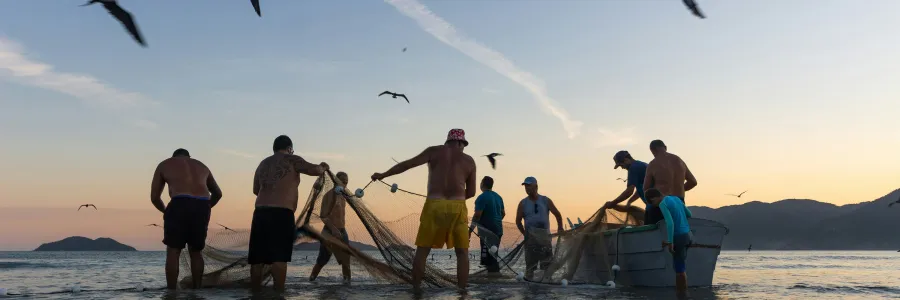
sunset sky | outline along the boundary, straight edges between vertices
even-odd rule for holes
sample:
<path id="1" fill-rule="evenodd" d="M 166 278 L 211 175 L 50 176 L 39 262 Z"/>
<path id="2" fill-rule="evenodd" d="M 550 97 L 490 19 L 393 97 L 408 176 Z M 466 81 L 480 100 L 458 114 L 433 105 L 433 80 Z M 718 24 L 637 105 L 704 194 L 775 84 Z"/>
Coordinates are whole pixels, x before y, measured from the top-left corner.
<path id="1" fill-rule="evenodd" d="M 211 167 L 225 194 L 212 219 L 235 228 L 248 227 L 253 207 L 252 176 L 259 161 L 270 153 L 274 137 L 289 134 L 301 156 L 349 173 L 352 189 L 367 184 L 369 176 L 420 152 L 424 147 L 442 143 L 449 128 L 464 128 L 471 143 L 466 152 L 474 156 L 500 151 L 498 170 L 491 170 L 487 159 L 477 156 L 478 176 L 491 175 L 509 210 L 525 195 L 520 183 L 527 175 L 538 178 L 541 193 L 553 198 L 564 216 L 585 218 L 621 192 L 626 171 L 613 169 L 612 154 L 622 149 L 649 163 L 649 141 L 659 138 L 687 162 L 700 184 L 686 196 L 689 205 L 725 206 L 754 200 L 772 202 L 787 198 L 808 198 L 840 205 L 874 200 L 900 187 L 899 85 L 900 49 L 899 1 L 873 0 L 861 5 L 851 0 L 791 1 L 699 1 L 709 19 L 695 19 L 679 1 L 262 1 L 263 18 L 258 18 L 247 1 L 118 1 L 135 16 L 150 48 L 140 48 L 100 6 L 78 7 L 80 1 L 5 1 L 0 8 L 0 250 L 25 250 L 68 236 L 111 237 L 142 249 L 163 250 L 161 231 L 143 225 L 163 221 L 148 199 L 153 168 L 180 146 Z M 425 167 L 386 180 L 413 191 L 425 191 Z M 407 94 L 411 103 L 376 95 L 386 89 Z M 75 211 L 81 203 L 95 203 L 100 211 Z M 304 178 L 300 194 L 307 195 L 312 178 Z M 749 190 L 741 200 L 723 195 Z"/>

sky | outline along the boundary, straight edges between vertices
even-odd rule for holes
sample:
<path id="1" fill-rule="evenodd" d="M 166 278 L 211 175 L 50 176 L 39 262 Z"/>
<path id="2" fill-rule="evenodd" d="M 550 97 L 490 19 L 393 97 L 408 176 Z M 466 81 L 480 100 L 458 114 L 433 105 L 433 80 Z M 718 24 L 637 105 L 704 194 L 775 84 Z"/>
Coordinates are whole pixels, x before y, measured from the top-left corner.
<path id="1" fill-rule="evenodd" d="M 613 170 L 612 155 L 626 149 L 637 159 L 650 162 L 649 141 L 660 138 L 688 164 L 700 184 L 686 196 L 688 204 L 718 207 L 752 201 L 772 202 L 790 198 L 814 199 L 839 205 L 874 200 L 900 187 L 900 132 L 897 128 L 900 88 L 895 70 L 900 69 L 899 2 L 890 0 L 856 1 L 699 1 L 708 19 L 696 19 L 676 0 L 614 1 L 451 1 L 398 0 L 376 1 L 262 1 L 263 18 L 257 17 L 248 1 L 119 0 L 134 16 L 149 46 L 141 49 L 100 6 L 78 7 L 81 1 L 8 1 L 0 4 L 0 216 L 0 250 L 26 250 L 66 236 L 111 237 L 143 249 L 162 250 L 161 231 L 142 226 L 163 220 L 149 201 L 149 185 L 156 165 L 181 146 L 210 167 L 226 195 L 213 211 L 213 222 L 248 228 L 253 207 L 252 176 L 259 161 L 270 153 L 274 137 L 289 134 L 300 156 L 350 174 L 350 188 L 364 186 L 370 176 L 419 153 L 427 146 L 441 144 L 450 128 L 464 128 L 471 144 L 465 150 L 478 161 L 478 177 L 491 175 L 508 208 L 526 196 L 520 184 L 526 175 L 538 178 L 541 193 L 553 199 L 565 217 L 585 218 L 624 189 L 625 170 Z M 410 191 L 425 191 L 425 167 L 387 179 Z M 376 95 L 385 90 L 407 93 L 411 103 Z M 496 171 L 480 155 L 502 152 Z M 99 211 L 74 211 L 81 203 L 94 203 Z M 304 178 L 300 195 L 306 195 L 313 178 Z M 750 190 L 740 199 L 724 195 Z"/>

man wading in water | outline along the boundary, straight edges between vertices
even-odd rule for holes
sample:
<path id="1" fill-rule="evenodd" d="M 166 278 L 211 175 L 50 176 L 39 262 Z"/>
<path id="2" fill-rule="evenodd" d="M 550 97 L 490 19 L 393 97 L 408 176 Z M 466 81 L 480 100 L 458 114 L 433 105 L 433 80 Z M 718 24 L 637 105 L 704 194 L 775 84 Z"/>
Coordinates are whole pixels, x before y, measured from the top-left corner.
<path id="1" fill-rule="evenodd" d="M 465 132 L 461 129 L 451 129 L 448 134 L 446 142 L 442 145 L 428 147 L 421 153 L 413 158 L 397 164 L 384 173 L 376 173 L 371 176 L 371 180 L 379 180 L 402 173 L 417 166 L 428 164 L 429 173 L 428 177 L 427 198 L 420 217 L 420 224 L 415 243 L 417 247 L 413 265 L 413 285 L 415 290 L 419 291 L 427 257 L 432 248 L 440 250 L 446 243 L 447 248 L 454 248 L 457 256 L 457 267 L 458 287 L 466 290 L 469 270 L 469 259 L 468 252 L 469 244 L 467 208 L 465 200 L 474 197 L 476 192 L 476 166 L 473 158 L 462 151 L 468 144 L 465 138 Z"/>

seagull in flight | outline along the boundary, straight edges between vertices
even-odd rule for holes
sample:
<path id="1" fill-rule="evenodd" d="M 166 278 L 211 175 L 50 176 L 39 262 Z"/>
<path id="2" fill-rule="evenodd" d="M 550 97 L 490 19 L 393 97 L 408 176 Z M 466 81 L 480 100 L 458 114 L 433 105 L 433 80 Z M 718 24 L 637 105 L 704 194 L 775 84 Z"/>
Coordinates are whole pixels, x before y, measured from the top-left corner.
<path id="1" fill-rule="evenodd" d="M 254 8 L 255 11 L 260 18 L 261 16 L 261 12 L 259 0 L 251 0 L 251 3 Z"/>
<path id="2" fill-rule="evenodd" d="M 230 228 L 218 223 L 215 223 L 227 230 L 235 232 L 235 231 Z"/>
<path id="3" fill-rule="evenodd" d="M 97 3 L 101 3 L 107 11 L 121 23 L 135 40 L 135 41 L 145 48 L 147 46 L 131 14 L 119 6 L 116 0 L 90 0 L 90 1 L 80 6 L 88 6 Z"/>
<path id="4" fill-rule="evenodd" d="M 159 225 L 154 223 L 155 224 L 151 224 L 145 225 L 149 227 L 151 226 L 156 227 L 163 227 Z"/>
<path id="5" fill-rule="evenodd" d="M 743 194 L 747 192 L 746 189 L 745 191 L 737 195 L 733 194 L 725 194 L 729 196 L 734 196 L 740 198 Z"/>
<path id="6" fill-rule="evenodd" d="M 704 19 L 705 19 L 705 16 L 698 6 L 694 0 L 683 0 L 683 1 L 686 6 L 692 13 L 694 15 L 699 18 Z"/>
<path id="7" fill-rule="evenodd" d="M 627 182 L 627 180 L 622 178 L 618 178 L 615 180 L 621 180 L 619 181 Z"/>
<path id="8" fill-rule="evenodd" d="M 498 156 L 502 156 L 502 154 L 498 153 L 492 153 L 488 155 L 483 155 L 487 157 L 493 169 L 496 169 L 496 162 L 495 157 Z"/>
<path id="9" fill-rule="evenodd" d="M 385 91 L 378 95 L 379 97 L 384 95 L 388 94 L 392 96 L 392 98 L 402 97 L 403 98 L 409 103 L 409 101 L 405 94 L 395 93 L 389 91 Z"/>
<path id="10" fill-rule="evenodd" d="M 407 47 L 404 47 L 402 50 L 402 52 L 406 52 L 407 51 Z"/>
<path id="11" fill-rule="evenodd" d="M 84 205 L 80 205 L 78 209 L 80 211 L 81 208 L 84 207 L 93 207 L 96 211 L 97 209 L 97 207 L 95 205 L 91 204 L 82 204 Z"/>

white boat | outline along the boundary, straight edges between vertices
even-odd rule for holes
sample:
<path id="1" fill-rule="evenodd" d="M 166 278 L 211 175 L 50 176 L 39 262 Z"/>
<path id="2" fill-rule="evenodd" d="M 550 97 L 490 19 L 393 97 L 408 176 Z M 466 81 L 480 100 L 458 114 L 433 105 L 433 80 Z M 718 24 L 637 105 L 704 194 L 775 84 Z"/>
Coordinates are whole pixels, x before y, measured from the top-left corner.
<path id="1" fill-rule="evenodd" d="M 612 279 L 619 285 L 642 287 L 675 287 L 675 281 L 672 254 L 661 243 L 666 240 L 666 228 L 664 220 L 656 224 L 622 228 L 605 231 L 603 239 L 589 237 L 584 246 L 581 258 L 574 279 L 581 282 L 603 284 Z M 686 267 L 688 286 L 711 286 L 716 265 L 724 237 L 729 231 L 723 224 L 710 220 L 691 218 L 689 222 L 693 236 L 693 245 L 688 249 Z M 595 247 L 606 246 L 607 263 L 600 261 L 603 252 Z M 618 265 L 620 270 L 612 277 L 607 266 Z M 604 245 L 599 245 L 601 241 L 606 241 Z"/>

